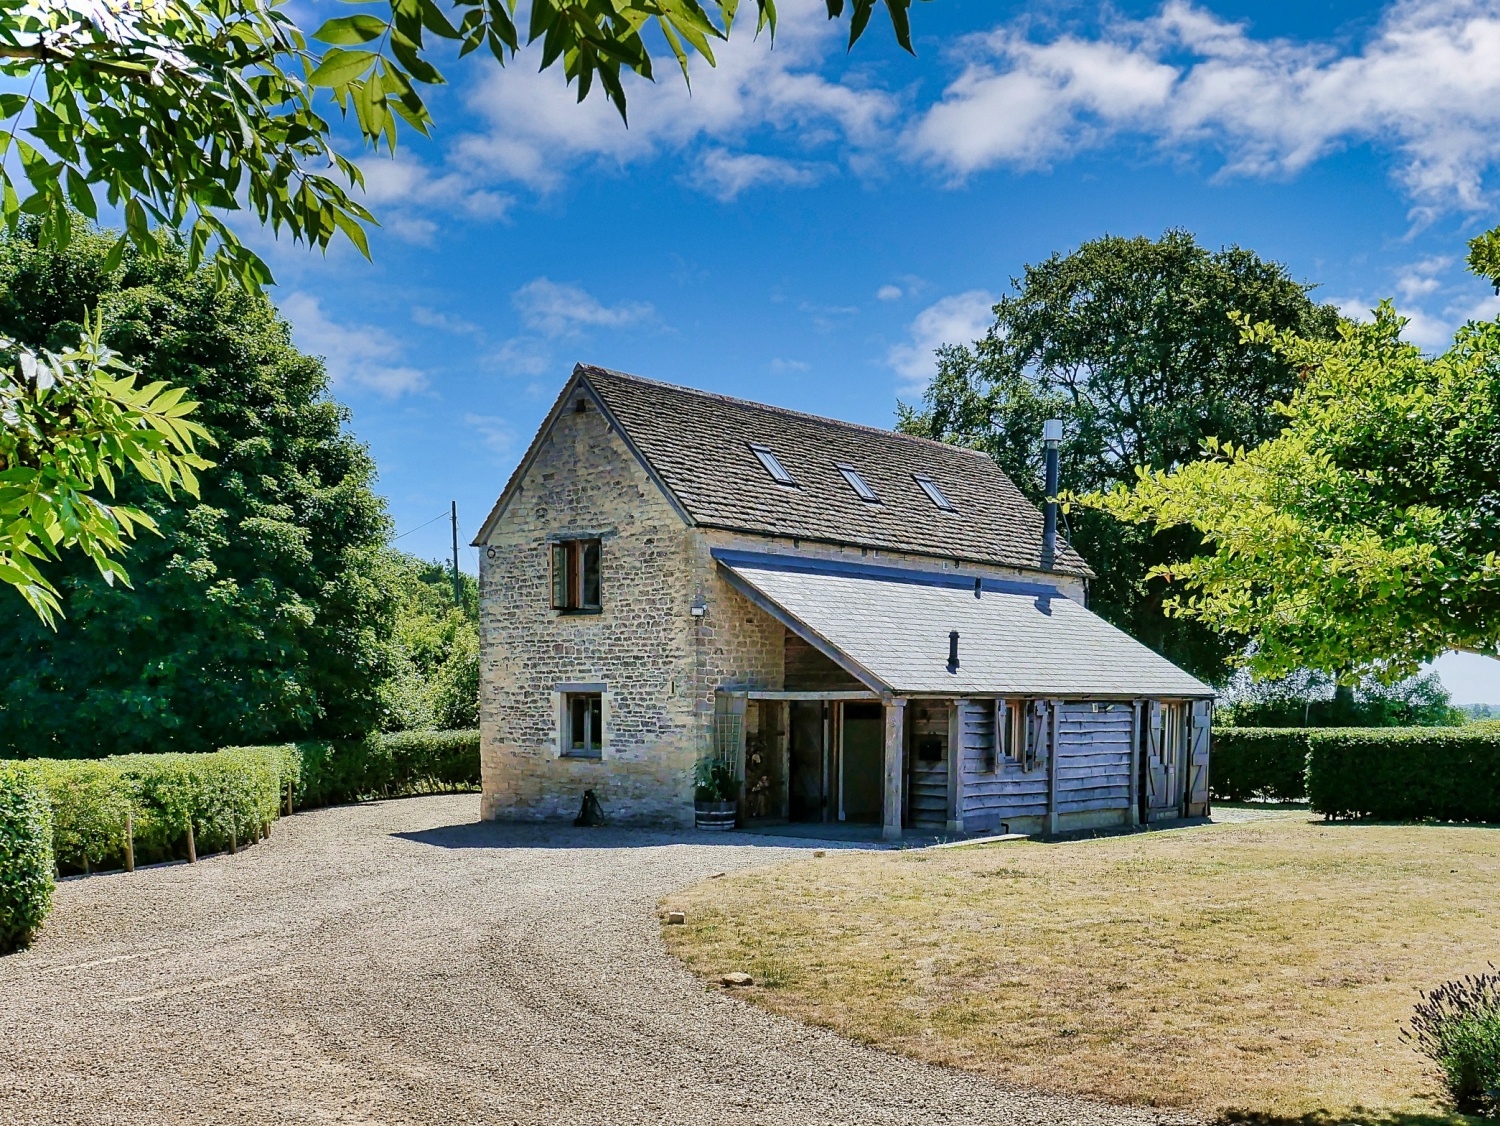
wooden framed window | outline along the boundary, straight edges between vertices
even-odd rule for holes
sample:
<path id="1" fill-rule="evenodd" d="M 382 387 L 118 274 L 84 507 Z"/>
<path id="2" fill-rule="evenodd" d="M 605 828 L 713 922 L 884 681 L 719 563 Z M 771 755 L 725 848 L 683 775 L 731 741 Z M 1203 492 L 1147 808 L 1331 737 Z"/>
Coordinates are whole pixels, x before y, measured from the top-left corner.
<path id="1" fill-rule="evenodd" d="M 570 757 L 602 758 L 603 740 L 603 717 L 602 694 L 597 692 L 571 692 L 563 695 L 563 713 L 565 729 L 563 733 L 563 754 Z"/>
<path id="2" fill-rule="evenodd" d="M 1008 699 L 996 701 L 996 728 L 995 745 L 997 762 L 1018 765 L 1026 772 L 1036 768 L 1047 738 L 1046 705 L 1044 700 L 1024 699 Z"/>
<path id="3" fill-rule="evenodd" d="M 600 539 L 582 539 L 556 542 L 550 545 L 551 559 L 551 604 L 553 609 L 566 612 L 598 612 L 602 607 L 601 543 Z"/>

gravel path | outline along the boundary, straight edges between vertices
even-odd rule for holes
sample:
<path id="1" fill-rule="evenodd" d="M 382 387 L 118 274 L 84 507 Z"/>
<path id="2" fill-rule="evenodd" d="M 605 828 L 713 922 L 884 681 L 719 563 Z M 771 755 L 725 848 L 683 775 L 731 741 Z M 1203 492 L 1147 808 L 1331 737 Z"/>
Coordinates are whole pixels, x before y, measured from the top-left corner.
<path id="1" fill-rule="evenodd" d="M 230 857 L 63 883 L 52 919 L 33 950 L 0 960 L 0 1123 L 228 1123 L 907 1123 L 1143 1126 L 1163 1119 L 1147 1112 L 1009 1091 L 982 1079 L 895 1058 L 759 1011 L 717 990 L 705 990 L 662 951 L 655 912 L 658 897 L 712 874 L 794 856 L 814 842 L 477 824 L 477 797 L 456 795 L 309 812 L 279 823 L 273 840 Z"/>

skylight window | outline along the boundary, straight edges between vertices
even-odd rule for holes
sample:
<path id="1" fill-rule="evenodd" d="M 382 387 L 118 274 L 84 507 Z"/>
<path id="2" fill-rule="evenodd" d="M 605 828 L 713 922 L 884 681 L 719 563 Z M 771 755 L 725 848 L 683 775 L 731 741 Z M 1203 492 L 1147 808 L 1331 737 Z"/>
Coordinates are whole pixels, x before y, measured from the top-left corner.
<path id="1" fill-rule="evenodd" d="M 795 480 L 780 462 L 770 449 L 762 445 L 751 443 L 750 448 L 771 477 L 778 483 L 788 485 L 795 485 Z"/>
<path id="2" fill-rule="evenodd" d="M 951 512 L 955 510 L 936 484 L 930 477 L 920 474 L 913 474 L 913 477 L 935 506 L 942 510 Z"/>
<path id="3" fill-rule="evenodd" d="M 859 498 L 867 502 L 878 502 L 878 496 L 853 466 L 842 463 L 835 463 L 836 467 Z"/>

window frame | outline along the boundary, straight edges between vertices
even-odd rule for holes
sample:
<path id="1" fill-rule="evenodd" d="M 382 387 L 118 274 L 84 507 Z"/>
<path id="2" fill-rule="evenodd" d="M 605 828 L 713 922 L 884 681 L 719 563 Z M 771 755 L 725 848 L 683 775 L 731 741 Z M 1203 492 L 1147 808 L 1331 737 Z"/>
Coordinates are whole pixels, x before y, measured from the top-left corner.
<path id="1" fill-rule="evenodd" d="M 551 609 L 561 614 L 597 614 L 602 612 L 602 538 L 595 536 L 550 541 L 548 547 Z"/>
<path id="2" fill-rule="evenodd" d="M 1024 773 L 1036 770 L 1042 759 L 1042 745 L 1046 731 L 1046 698 L 1003 698 L 996 701 L 995 756 L 995 773 L 1005 766 L 1018 766 Z"/>
<path id="3" fill-rule="evenodd" d="M 590 760 L 601 760 L 608 743 L 606 736 L 608 716 L 604 686 L 596 684 L 575 684 L 558 686 L 558 755 L 563 758 Z M 575 731 L 574 712 L 581 704 L 584 727 L 583 738 L 575 748 Z"/>
<path id="4" fill-rule="evenodd" d="M 747 443 L 748 447 L 774 482 L 783 486 L 797 487 L 796 479 L 789 472 L 774 451 L 761 443 Z"/>
<path id="5" fill-rule="evenodd" d="M 957 510 L 942 491 L 935 480 L 928 474 L 912 473 L 913 479 L 932 503 L 940 510 L 948 512 L 956 512 Z"/>
<path id="6" fill-rule="evenodd" d="M 841 474 L 859 499 L 866 503 L 880 504 L 879 496 L 853 465 L 847 463 L 835 462 L 835 467 Z"/>

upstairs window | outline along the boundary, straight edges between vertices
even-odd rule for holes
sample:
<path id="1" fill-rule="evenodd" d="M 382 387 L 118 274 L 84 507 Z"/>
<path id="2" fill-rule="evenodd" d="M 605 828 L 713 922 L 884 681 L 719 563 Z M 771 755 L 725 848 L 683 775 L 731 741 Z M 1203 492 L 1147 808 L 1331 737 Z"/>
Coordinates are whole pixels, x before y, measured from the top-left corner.
<path id="1" fill-rule="evenodd" d="M 780 462 L 770 449 L 762 445 L 751 443 L 749 447 L 774 481 L 780 484 L 789 485 L 796 485 L 795 480 Z"/>
<path id="2" fill-rule="evenodd" d="M 552 608 L 564 612 L 598 612 L 601 608 L 601 542 L 598 538 L 555 542 L 551 546 L 551 578 Z"/>
<path id="3" fill-rule="evenodd" d="M 835 463 L 836 467 L 859 498 L 867 502 L 878 503 L 878 496 L 853 466 L 842 463 Z"/>
<path id="4" fill-rule="evenodd" d="M 955 510 L 935 482 L 928 476 L 921 474 L 913 474 L 913 478 L 926 494 L 935 506 L 942 510 L 951 512 Z"/>

